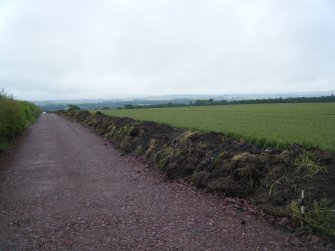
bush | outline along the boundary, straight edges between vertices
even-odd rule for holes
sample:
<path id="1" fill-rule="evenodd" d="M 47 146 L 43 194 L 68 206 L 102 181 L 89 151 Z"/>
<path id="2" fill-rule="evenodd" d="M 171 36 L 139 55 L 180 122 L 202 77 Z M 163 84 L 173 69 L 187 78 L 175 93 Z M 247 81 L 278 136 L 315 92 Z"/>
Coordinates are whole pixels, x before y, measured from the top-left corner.
<path id="1" fill-rule="evenodd" d="M 22 101 L 16 100 L 10 95 L 6 94 L 3 89 L 0 93 L 0 153 L 5 150 L 13 139 L 18 135 L 27 127 L 37 119 L 41 112 L 39 108 L 33 104 L 26 101 Z"/>
<path id="2" fill-rule="evenodd" d="M 135 107 L 131 104 L 125 104 L 124 107 L 126 109 L 134 109 Z"/>
<path id="3" fill-rule="evenodd" d="M 71 111 L 76 110 L 80 110 L 80 107 L 78 105 L 74 105 L 70 104 L 68 106 L 68 110 L 70 111 L 73 110 Z"/>

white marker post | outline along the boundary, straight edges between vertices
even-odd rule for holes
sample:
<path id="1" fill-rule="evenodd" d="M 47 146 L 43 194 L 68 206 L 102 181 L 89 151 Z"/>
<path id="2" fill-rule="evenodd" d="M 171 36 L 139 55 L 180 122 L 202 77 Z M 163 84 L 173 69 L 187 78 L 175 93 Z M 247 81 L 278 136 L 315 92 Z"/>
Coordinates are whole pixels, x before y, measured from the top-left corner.
<path id="1" fill-rule="evenodd" d="M 304 200 L 304 190 L 302 190 L 301 195 L 301 213 L 302 215 L 301 226 L 305 225 L 304 224 L 303 220 L 304 222 L 305 212 L 304 203 L 305 205 Z"/>

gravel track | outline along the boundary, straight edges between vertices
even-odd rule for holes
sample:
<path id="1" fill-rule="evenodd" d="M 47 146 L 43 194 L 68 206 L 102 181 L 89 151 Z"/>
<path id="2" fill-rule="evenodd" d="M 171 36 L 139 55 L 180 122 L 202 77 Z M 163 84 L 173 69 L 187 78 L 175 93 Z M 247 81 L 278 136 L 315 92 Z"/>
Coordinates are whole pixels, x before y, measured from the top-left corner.
<path id="1" fill-rule="evenodd" d="M 195 189 L 181 182 L 169 182 L 155 169 L 133 157 L 123 156 L 111 145 L 82 126 L 68 121 L 53 114 L 45 114 L 20 137 L 16 145 L 0 161 L 0 250 L 295 250 L 299 249 L 304 250 L 308 248 L 301 243 L 290 233 L 272 226 L 261 217 L 243 211 L 216 195 L 212 195 Z"/>

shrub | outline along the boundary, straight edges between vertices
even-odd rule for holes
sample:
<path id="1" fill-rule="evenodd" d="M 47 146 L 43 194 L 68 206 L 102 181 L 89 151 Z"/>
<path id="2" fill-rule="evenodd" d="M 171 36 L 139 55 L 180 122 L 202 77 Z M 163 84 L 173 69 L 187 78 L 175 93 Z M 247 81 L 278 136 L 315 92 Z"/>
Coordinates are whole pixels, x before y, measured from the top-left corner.
<path id="1" fill-rule="evenodd" d="M 39 108 L 35 105 L 26 101 L 22 101 L 16 100 L 12 96 L 7 94 L 3 89 L 0 93 L 0 152 L 4 151 L 8 147 L 9 143 L 27 127 L 37 119 L 41 112 Z"/>
<path id="2" fill-rule="evenodd" d="M 74 105 L 70 104 L 69 106 L 68 104 L 68 109 L 69 111 L 74 110 L 80 110 L 80 107 L 78 105 Z"/>

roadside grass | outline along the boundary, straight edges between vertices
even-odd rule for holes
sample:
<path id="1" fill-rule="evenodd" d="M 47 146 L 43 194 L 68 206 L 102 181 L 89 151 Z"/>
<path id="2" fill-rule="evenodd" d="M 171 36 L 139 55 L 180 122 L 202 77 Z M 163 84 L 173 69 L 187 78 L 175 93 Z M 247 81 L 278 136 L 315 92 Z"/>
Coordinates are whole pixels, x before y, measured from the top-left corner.
<path id="1" fill-rule="evenodd" d="M 104 110 L 100 111 L 110 116 L 128 117 L 144 121 L 153 121 L 166 124 L 180 128 L 188 128 L 200 131 L 207 131 L 222 132 L 231 137 L 245 140 L 258 145 L 265 146 L 285 147 L 291 144 L 297 143 L 307 147 L 313 146 L 328 151 L 335 151 L 335 103 L 301 103 L 297 104 L 259 104 L 237 105 L 211 106 L 172 108 L 125 109 Z"/>

